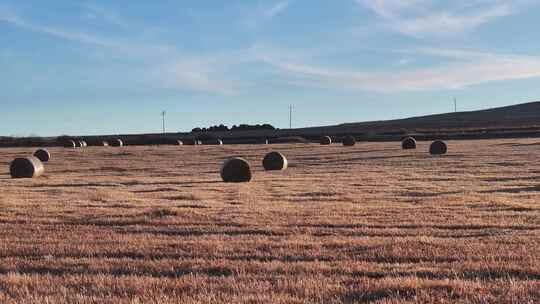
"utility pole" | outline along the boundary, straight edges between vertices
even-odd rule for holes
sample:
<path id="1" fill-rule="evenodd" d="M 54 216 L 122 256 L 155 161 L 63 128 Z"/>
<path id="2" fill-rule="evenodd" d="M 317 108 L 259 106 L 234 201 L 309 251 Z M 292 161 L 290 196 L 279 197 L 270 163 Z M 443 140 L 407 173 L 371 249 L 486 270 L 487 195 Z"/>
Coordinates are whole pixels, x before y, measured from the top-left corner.
<path id="1" fill-rule="evenodd" d="M 166 111 L 163 111 L 161 112 L 162 120 L 163 133 L 164 135 L 166 131 L 165 128 L 165 121 Z"/>
<path id="2" fill-rule="evenodd" d="M 289 107 L 289 128 L 292 129 L 292 115 L 293 107 L 291 104 Z"/>
<path id="3" fill-rule="evenodd" d="M 454 96 L 454 112 L 457 112 L 457 100 Z"/>

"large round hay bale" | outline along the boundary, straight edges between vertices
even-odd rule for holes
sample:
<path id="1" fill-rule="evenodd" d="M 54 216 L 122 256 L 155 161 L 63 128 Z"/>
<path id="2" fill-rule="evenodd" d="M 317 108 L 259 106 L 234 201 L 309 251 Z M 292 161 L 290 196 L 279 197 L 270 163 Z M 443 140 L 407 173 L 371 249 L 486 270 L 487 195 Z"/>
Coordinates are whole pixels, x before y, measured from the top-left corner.
<path id="1" fill-rule="evenodd" d="M 203 142 L 200 140 L 196 140 L 195 143 L 195 145 L 203 145 Z"/>
<path id="2" fill-rule="evenodd" d="M 356 140 L 354 136 L 347 136 L 343 138 L 342 142 L 344 146 L 354 146 L 356 144 Z"/>
<path id="3" fill-rule="evenodd" d="M 406 149 L 404 150 L 411 149 L 416 149 L 417 145 L 416 140 L 412 137 L 408 137 L 404 139 L 403 139 L 401 143 L 402 149 Z"/>
<path id="4" fill-rule="evenodd" d="M 447 153 L 447 145 L 444 141 L 438 140 L 432 143 L 430 147 L 430 154 L 433 155 L 443 155 Z"/>
<path id="5" fill-rule="evenodd" d="M 82 141 L 76 141 L 76 146 L 77 148 L 81 148 L 85 146 L 84 145 Z"/>
<path id="6" fill-rule="evenodd" d="M 248 182 L 252 180 L 252 175 L 249 163 L 245 159 L 237 157 L 228 159 L 224 162 L 222 166 L 220 171 L 221 177 L 224 182 L 233 183 Z"/>
<path id="7" fill-rule="evenodd" d="M 173 145 L 178 145 L 179 146 L 184 144 L 182 140 L 177 140 L 173 142 L 175 144 Z"/>
<path id="8" fill-rule="evenodd" d="M 77 143 L 73 140 L 67 140 L 63 142 L 63 147 L 68 148 L 75 148 L 77 147 Z"/>
<path id="9" fill-rule="evenodd" d="M 183 139 L 182 141 L 184 145 L 196 145 L 196 140 L 192 139 Z"/>
<path id="10" fill-rule="evenodd" d="M 37 150 L 36 150 L 33 155 L 34 156 L 40 160 L 42 162 L 48 162 L 51 158 L 51 156 L 48 150 L 42 148 Z"/>
<path id="11" fill-rule="evenodd" d="M 210 145 L 223 145 L 223 141 L 220 139 L 208 139 L 201 143 L 201 144 Z"/>
<path id="12" fill-rule="evenodd" d="M 332 142 L 332 140 L 330 136 L 322 136 L 320 139 L 320 144 L 323 145 L 330 145 Z"/>
<path id="13" fill-rule="evenodd" d="M 88 146 L 87 142 L 83 140 L 82 143 L 83 147 L 88 147 Z"/>
<path id="14" fill-rule="evenodd" d="M 271 152 L 265 155 L 262 163 L 265 170 L 269 171 L 276 170 L 283 170 L 287 169 L 288 165 L 288 161 L 284 155 L 278 152 Z"/>
<path id="15" fill-rule="evenodd" d="M 21 158 L 17 158 L 11 162 L 10 169 L 10 173 L 12 178 L 36 178 L 40 176 L 44 173 L 44 167 L 42 162 L 36 157 L 31 156 L 29 157 Z"/>
<path id="16" fill-rule="evenodd" d="M 106 141 L 102 141 L 101 144 L 101 146 L 106 147 L 110 146 L 108 145 L 110 144 Z"/>
<path id="17" fill-rule="evenodd" d="M 113 147 L 122 147 L 124 145 L 122 140 L 120 139 L 114 139 L 110 141 L 110 145 Z"/>

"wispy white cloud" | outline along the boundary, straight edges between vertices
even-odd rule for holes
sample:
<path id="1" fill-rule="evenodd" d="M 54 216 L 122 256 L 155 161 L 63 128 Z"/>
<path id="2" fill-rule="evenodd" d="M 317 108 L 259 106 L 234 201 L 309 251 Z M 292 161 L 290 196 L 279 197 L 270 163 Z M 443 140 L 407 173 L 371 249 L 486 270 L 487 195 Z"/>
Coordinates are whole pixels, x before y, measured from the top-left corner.
<path id="1" fill-rule="evenodd" d="M 64 28 L 45 25 L 40 25 L 26 20 L 7 8 L 0 8 L 0 22 L 8 23 L 19 28 L 38 33 L 44 34 L 66 40 L 88 44 L 91 44 L 106 47 L 120 47 L 122 44 L 110 39 L 105 38 L 80 31 Z"/>
<path id="2" fill-rule="evenodd" d="M 0 21 L 25 30 L 72 42 L 104 48 L 123 57 L 130 56 L 138 62 L 127 70 L 135 71 L 135 75 L 129 75 L 131 80 L 139 74 L 139 81 L 145 82 L 145 86 L 216 94 L 232 94 L 236 92 L 234 83 L 219 76 L 219 70 L 230 63 L 231 59 L 221 55 L 191 55 L 180 52 L 174 45 L 160 45 L 151 43 L 145 44 L 127 39 L 109 38 L 94 34 L 76 30 L 72 28 L 58 27 L 49 25 L 37 24 L 18 15 L 7 7 L 0 7 Z"/>
<path id="3" fill-rule="evenodd" d="M 356 2 L 370 9 L 380 16 L 386 18 L 395 18 L 402 14 L 403 10 L 408 10 L 414 7 L 418 4 L 422 3 L 422 0 L 356 0 Z"/>
<path id="4" fill-rule="evenodd" d="M 475 1 L 463 0 L 448 2 L 443 7 L 434 0 L 357 0 L 355 1 L 372 11 L 378 16 L 383 19 L 387 26 L 394 31 L 404 34 L 419 37 L 431 35 L 450 35 L 471 30 L 488 23 L 498 18 L 509 16 L 518 12 L 525 5 L 532 3 L 526 0 L 519 0 L 515 1 L 505 0 Z"/>
<path id="5" fill-rule="evenodd" d="M 435 13 L 430 15 L 420 17 L 411 19 L 399 20 L 393 26 L 397 31 L 414 36 L 430 34 L 434 35 L 441 34 L 450 34 L 462 32 L 476 28 L 497 18 L 511 15 L 514 11 L 510 5 L 506 4 L 500 4 L 468 14 L 460 15 L 448 12 Z"/>
<path id="6" fill-rule="evenodd" d="M 258 30 L 264 25 L 271 21 L 275 18 L 284 13 L 290 6 L 292 0 L 281 0 L 283 1 L 274 2 L 268 6 L 268 2 L 259 3 L 259 5 L 254 6 L 250 4 L 246 6 L 242 6 L 240 10 L 241 11 L 239 21 L 240 25 L 246 29 L 251 30 Z"/>
<path id="7" fill-rule="evenodd" d="M 270 7 L 263 9 L 263 14 L 268 18 L 273 18 L 281 13 L 286 10 L 289 6 L 289 1 L 281 1 L 276 3 Z"/>
<path id="8" fill-rule="evenodd" d="M 366 71 L 361 68 L 356 70 L 333 67 L 331 64 L 324 66 L 317 64 L 317 57 L 328 57 L 328 53 L 335 54 L 342 47 L 328 46 L 323 48 L 292 50 L 285 47 L 278 48 L 261 44 L 256 44 L 244 50 L 228 51 L 224 53 L 214 52 L 203 54 L 186 53 L 174 45 L 143 43 L 141 39 L 106 37 L 70 28 L 36 23 L 0 6 L 0 21 L 22 29 L 74 42 L 91 45 L 106 49 L 123 58 L 128 54 L 133 57 L 132 65 L 125 72 L 138 71 L 130 79 L 138 78 L 143 85 L 152 88 L 216 94 L 236 94 L 246 87 L 258 87 L 251 78 L 250 71 L 241 71 L 235 68 L 247 63 L 272 68 L 272 75 L 265 75 L 294 86 L 369 91 L 388 93 L 408 91 L 448 89 L 458 88 L 495 81 L 536 77 L 540 77 L 540 57 L 511 55 L 455 49 L 425 48 L 405 49 L 390 66 L 393 70 Z M 431 0 L 412 0 L 396 1 L 374 0 L 371 7 L 380 16 L 394 22 L 408 22 L 413 19 L 416 26 L 402 27 L 407 34 L 430 33 L 427 28 L 436 21 L 421 21 L 434 10 L 428 5 L 428 12 L 417 18 L 408 17 L 410 10 L 419 15 L 417 6 Z M 473 27 L 490 18 L 512 12 L 510 7 L 504 8 L 506 4 L 497 2 L 497 6 L 491 6 L 492 10 L 482 10 L 483 15 L 475 11 L 478 20 L 472 23 L 458 22 L 461 26 L 447 25 L 432 28 L 433 32 L 444 31 L 461 31 L 468 27 Z M 444 58 L 443 62 L 427 67 L 417 67 L 409 62 L 426 55 Z M 289 2 L 278 2 L 266 10 L 267 18 L 272 18 L 287 9 Z M 234 77 L 226 72 L 231 70 L 240 71 Z M 475 1 L 482 4 L 488 1 Z M 455 20 L 455 16 L 449 19 Z"/>
<path id="9" fill-rule="evenodd" d="M 407 91 L 418 91 L 448 89 L 454 89 L 496 81 L 540 77 L 540 57 L 507 55 L 456 50 L 432 49 L 420 49 L 416 51 L 421 54 L 430 54 L 436 56 L 450 57 L 456 59 L 451 62 L 431 67 L 419 68 L 412 68 L 407 70 L 375 72 L 367 72 L 321 67 L 294 62 L 283 61 L 278 58 L 267 59 L 267 61 L 279 69 L 290 79 L 293 84 L 313 87 L 339 89 L 359 90 L 386 93 L 393 93 Z"/>
<path id="10" fill-rule="evenodd" d="M 112 10 L 100 5 L 93 3 L 88 2 L 82 4 L 84 11 L 84 17 L 88 19 L 93 19 L 106 22 L 109 24 L 117 26 L 124 28 L 128 28 L 129 26 L 128 22 L 118 14 Z"/>

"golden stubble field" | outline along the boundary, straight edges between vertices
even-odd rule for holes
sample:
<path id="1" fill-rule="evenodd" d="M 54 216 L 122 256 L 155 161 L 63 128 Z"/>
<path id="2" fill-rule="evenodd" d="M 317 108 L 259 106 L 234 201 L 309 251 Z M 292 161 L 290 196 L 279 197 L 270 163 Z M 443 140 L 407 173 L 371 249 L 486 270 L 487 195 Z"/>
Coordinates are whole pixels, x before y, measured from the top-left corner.
<path id="1" fill-rule="evenodd" d="M 420 142 L 417 151 L 402 151 L 398 143 L 359 143 L 354 147 L 307 145 L 171 146 L 69 149 L 54 148 L 44 176 L 33 180 L 11 180 L 8 175 L 9 163 L 14 157 L 29 155 L 34 149 L 0 149 L 0 303 L 431 303 L 540 303 L 540 205 L 540 143 L 536 140 L 449 141 L 449 155 L 431 158 L 427 153 L 429 142 Z M 249 160 L 254 170 L 254 180 L 247 184 L 227 184 L 220 182 L 219 171 L 222 161 L 229 156 L 242 156 Z M 292 164 L 287 171 L 267 173 L 262 170 L 261 161 L 265 153 L 274 150 L 284 153 Z"/>

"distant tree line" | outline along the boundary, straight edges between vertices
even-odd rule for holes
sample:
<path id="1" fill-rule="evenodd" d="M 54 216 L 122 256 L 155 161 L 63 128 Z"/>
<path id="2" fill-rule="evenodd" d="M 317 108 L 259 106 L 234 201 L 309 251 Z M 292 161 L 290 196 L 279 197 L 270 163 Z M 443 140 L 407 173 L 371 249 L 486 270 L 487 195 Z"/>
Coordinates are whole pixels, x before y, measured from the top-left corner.
<path id="1" fill-rule="evenodd" d="M 192 132 L 209 132 L 222 131 L 220 132 L 226 131 L 224 132 L 230 131 L 232 132 L 237 131 L 260 130 L 275 130 L 277 129 L 273 126 L 269 124 L 260 124 L 252 125 L 246 124 L 234 125 L 230 128 L 225 125 L 221 124 L 219 125 L 211 126 L 207 128 L 201 128 L 197 127 L 193 129 L 192 128 Z"/>

